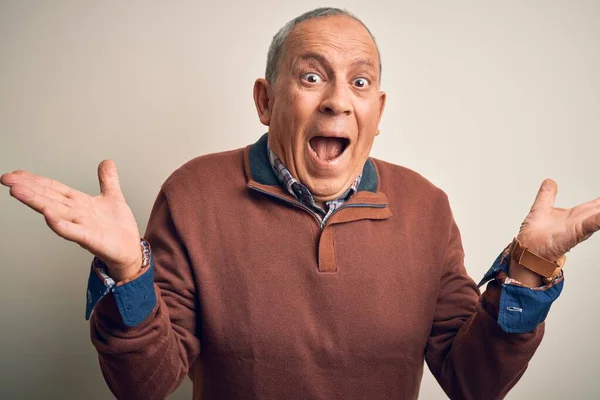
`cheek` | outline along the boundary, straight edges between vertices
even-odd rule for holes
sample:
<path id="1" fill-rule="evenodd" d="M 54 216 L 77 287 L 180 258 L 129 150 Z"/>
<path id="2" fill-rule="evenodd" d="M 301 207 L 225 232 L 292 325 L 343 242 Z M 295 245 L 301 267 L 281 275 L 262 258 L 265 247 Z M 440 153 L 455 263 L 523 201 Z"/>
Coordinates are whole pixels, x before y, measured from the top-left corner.
<path id="1" fill-rule="evenodd" d="M 358 129 L 359 135 L 358 140 L 361 146 L 357 146 L 361 156 L 369 155 L 368 154 L 377 133 L 379 118 L 379 105 L 372 101 L 365 101 L 355 107 L 357 118 Z"/>
<path id="2" fill-rule="evenodd" d="M 366 101 L 360 101 L 356 106 L 356 110 L 358 122 L 362 129 L 376 130 L 378 124 L 380 111 L 380 107 L 379 102 L 375 99 L 364 100 Z"/>
<path id="3" fill-rule="evenodd" d="M 297 95 L 288 91 L 284 91 L 282 95 L 278 96 L 278 100 L 276 103 L 276 113 L 281 123 L 287 122 L 291 116 L 292 118 L 295 113 L 296 101 Z M 281 128 L 286 128 L 286 126 L 282 124 Z"/>
<path id="4" fill-rule="evenodd" d="M 315 110 L 315 101 L 314 97 L 302 92 L 294 92 L 292 91 L 286 96 L 283 115 L 284 119 L 282 122 L 284 124 L 284 129 L 296 131 L 302 130 L 307 126 Z"/>

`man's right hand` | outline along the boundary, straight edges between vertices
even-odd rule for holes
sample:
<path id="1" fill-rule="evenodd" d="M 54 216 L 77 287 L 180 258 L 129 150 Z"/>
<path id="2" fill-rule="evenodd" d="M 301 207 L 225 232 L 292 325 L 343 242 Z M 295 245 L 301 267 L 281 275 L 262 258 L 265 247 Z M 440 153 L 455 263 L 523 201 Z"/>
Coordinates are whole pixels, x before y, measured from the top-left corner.
<path id="1" fill-rule="evenodd" d="M 1 175 L 0 183 L 10 188 L 10 195 L 43 215 L 48 226 L 58 235 L 81 246 L 105 262 L 108 268 L 108 274 L 117 282 L 133 277 L 140 271 L 142 260 L 139 231 L 135 218 L 122 193 L 115 165 L 111 160 L 103 160 L 98 167 L 98 176 L 101 194 L 94 197 L 71 188 L 59 182 L 24 171 L 16 171 Z"/>

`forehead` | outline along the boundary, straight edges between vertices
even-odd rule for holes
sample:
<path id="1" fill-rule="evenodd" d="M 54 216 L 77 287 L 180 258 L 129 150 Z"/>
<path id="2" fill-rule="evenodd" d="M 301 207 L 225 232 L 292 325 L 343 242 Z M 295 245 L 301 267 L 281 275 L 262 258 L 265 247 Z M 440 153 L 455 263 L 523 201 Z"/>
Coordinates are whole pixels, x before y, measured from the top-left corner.
<path id="1" fill-rule="evenodd" d="M 308 20 L 297 25 L 290 33 L 286 41 L 284 57 L 289 64 L 301 59 L 303 55 L 318 53 L 329 59 L 344 58 L 348 57 L 353 58 L 359 57 L 369 60 L 375 65 L 379 64 L 377 49 L 374 42 L 365 27 L 358 20 L 345 16 L 330 16 Z"/>

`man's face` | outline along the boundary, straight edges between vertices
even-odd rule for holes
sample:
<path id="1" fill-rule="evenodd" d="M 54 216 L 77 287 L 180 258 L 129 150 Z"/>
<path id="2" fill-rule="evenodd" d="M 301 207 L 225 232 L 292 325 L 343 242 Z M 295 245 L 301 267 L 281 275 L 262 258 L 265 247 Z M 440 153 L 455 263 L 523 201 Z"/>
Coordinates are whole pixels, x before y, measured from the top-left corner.
<path id="1" fill-rule="evenodd" d="M 385 94 L 379 90 L 379 61 L 376 47 L 368 32 L 358 21 L 344 16 L 332 16 L 306 21 L 296 26 L 288 36 L 280 62 L 276 81 L 272 85 L 264 80 L 257 80 L 255 87 L 255 99 L 261 122 L 269 127 L 269 145 L 294 176 L 309 188 L 318 201 L 332 200 L 342 195 L 356 179 L 369 155 L 375 136 L 379 133 L 378 126 L 385 102 Z"/>

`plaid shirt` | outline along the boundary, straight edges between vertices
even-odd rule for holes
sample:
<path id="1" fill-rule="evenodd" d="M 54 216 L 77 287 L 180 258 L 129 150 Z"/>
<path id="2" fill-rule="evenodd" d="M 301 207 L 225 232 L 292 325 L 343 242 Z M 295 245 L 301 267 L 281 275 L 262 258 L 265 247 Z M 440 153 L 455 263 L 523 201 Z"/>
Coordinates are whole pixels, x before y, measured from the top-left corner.
<path id="1" fill-rule="evenodd" d="M 273 170 L 282 185 L 287 188 L 288 192 L 301 202 L 305 206 L 312 210 L 319 220 L 320 224 L 324 225 L 326 221 L 332 214 L 335 210 L 339 208 L 356 192 L 363 174 L 359 174 L 353 184 L 345 191 L 343 195 L 333 200 L 325 202 L 326 210 L 318 205 L 309 189 L 292 176 L 288 169 L 274 153 L 267 144 L 270 163 Z"/>

